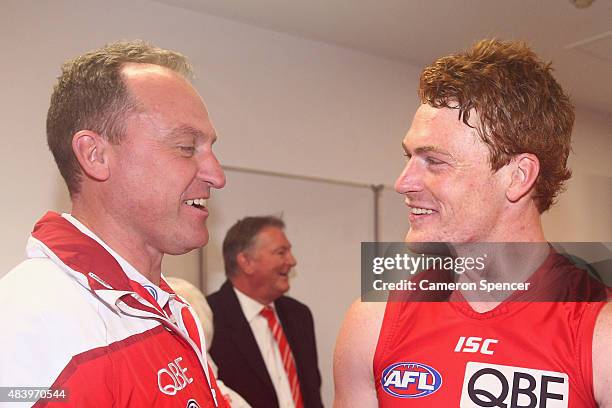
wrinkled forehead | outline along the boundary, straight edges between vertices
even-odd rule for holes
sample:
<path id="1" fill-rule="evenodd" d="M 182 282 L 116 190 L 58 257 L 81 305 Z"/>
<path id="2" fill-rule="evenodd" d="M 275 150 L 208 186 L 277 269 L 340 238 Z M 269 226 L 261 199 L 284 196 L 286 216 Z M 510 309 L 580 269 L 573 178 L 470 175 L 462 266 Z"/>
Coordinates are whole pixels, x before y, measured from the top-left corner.
<path id="1" fill-rule="evenodd" d="M 129 90 L 140 92 L 140 91 L 153 88 L 154 89 L 182 85 L 184 89 L 192 88 L 190 83 L 182 76 L 169 68 L 158 65 L 146 63 L 135 63 L 131 62 L 122 65 L 120 73 L 123 80 Z"/>

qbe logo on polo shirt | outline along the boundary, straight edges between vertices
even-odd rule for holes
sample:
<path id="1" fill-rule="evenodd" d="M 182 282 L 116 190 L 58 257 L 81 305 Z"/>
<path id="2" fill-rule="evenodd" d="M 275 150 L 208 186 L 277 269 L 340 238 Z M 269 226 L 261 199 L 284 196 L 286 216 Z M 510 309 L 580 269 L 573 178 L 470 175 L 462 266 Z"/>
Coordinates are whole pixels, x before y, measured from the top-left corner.
<path id="1" fill-rule="evenodd" d="M 508 408 L 568 408 L 569 384 L 568 375 L 564 373 L 538 370 L 519 367 L 480 363 L 476 362 L 467 362 L 460 403 L 461 408 L 499 407 Z"/>

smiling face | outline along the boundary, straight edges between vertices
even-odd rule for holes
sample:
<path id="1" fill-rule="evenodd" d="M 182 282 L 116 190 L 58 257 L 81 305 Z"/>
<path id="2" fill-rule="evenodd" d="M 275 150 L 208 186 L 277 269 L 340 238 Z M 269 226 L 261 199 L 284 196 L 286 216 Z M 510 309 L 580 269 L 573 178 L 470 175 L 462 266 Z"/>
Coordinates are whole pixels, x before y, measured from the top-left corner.
<path id="1" fill-rule="evenodd" d="M 291 245 L 284 233 L 280 228 L 274 227 L 266 227 L 259 232 L 255 237 L 252 247 L 245 251 L 248 258 L 246 272 L 249 276 L 250 295 L 264 304 L 269 304 L 281 296 L 290 289 L 289 278 L 289 272 L 297 263 L 291 252 Z"/>
<path id="2" fill-rule="evenodd" d="M 437 109 L 423 103 L 418 109 L 403 144 L 408 159 L 405 167 L 395 184 L 396 191 L 405 196 L 405 202 L 409 209 L 410 228 L 406 237 L 406 242 L 491 242 L 502 236 L 504 226 L 498 221 L 505 205 L 505 191 L 500 174 L 492 172 L 489 162 L 489 153 L 485 145 L 479 138 L 475 130 L 467 126 L 459 119 L 457 110 L 445 108 Z"/>
<path id="3" fill-rule="evenodd" d="M 205 222 L 208 216 L 205 200 L 210 196 L 211 188 L 222 188 L 225 183 L 225 176 L 212 150 L 216 135 L 204 103 L 193 87 L 182 77 L 163 67 L 145 64 L 128 64 L 123 68 L 122 75 L 130 93 L 138 106 L 138 112 L 129 115 L 126 120 L 126 134 L 118 145 L 111 145 L 110 164 L 111 176 L 106 187 L 108 201 L 105 205 L 116 222 L 122 226 L 133 245 L 139 246 L 152 253 L 182 254 L 208 243 L 208 233 Z"/>

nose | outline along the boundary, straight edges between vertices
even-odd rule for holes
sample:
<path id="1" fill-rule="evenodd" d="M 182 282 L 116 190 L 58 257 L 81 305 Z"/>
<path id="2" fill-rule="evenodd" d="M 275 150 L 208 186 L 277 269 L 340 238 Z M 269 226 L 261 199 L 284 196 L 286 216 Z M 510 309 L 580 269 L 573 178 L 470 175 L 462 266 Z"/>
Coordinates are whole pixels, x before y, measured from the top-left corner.
<path id="1" fill-rule="evenodd" d="M 421 170 L 415 157 L 411 157 L 407 162 L 403 170 L 395 182 L 395 190 L 401 194 L 406 194 L 412 192 L 417 192 L 423 190 L 423 175 Z"/>
<path id="2" fill-rule="evenodd" d="M 204 181 L 213 188 L 220 189 L 224 187 L 226 183 L 226 179 L 225 174 L 215 154 L 211 150 L 209 153 L 203 156 L 199 163 L 198 178 Z"/>
<path id="3" fill-rule="evenodd" d="M 291 267 L 295 267 L 297 265 L 297 261 L 293 255 L 291 251 L 289 251 L 287 255 L 287 262 Z"/>

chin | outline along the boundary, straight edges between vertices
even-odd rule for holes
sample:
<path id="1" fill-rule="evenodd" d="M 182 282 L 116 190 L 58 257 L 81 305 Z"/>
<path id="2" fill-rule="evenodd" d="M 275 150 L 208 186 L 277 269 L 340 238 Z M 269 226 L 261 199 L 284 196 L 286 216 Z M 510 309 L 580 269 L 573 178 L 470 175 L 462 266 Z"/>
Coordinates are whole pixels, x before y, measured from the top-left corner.
<path id="1" fill-rule="evenodd" d="M 194 238 L 188 240 L 184 239 L 180 242 L 175 242 L 171 243 L 175 246 L 165 250 L 164 253 L 171 255 L 182 255 L 197 249 L 201 248 L 207 244 L 209 240 L 208 232 L 205 235 L 200 237 Z"/>
<path id="2" fill-rule="evenodd" d="M 287 285 L 279 288 L 279 297 L 283 295 L 289 291 L 290 287 L 291 286 Z"/>
<path id="3" fill-rule="evenodd" d="M 409 244 L 412 243 L 421 243 L 434 242 L 438 242 L 441 240 L 432 234 L 429 234 L 423 231 L 408 231 L 405 237 L 405 242 Z"/>
<path id="4" fill-rule="evenodd" d="M 188 241 L 190 245 L 191 249 L 194 249 L 202 247 L 206 245 L 209 241 L 209 235 L 208 231 L 205 227 L 203 231 L 198 231 L 192 235 Z"/>

